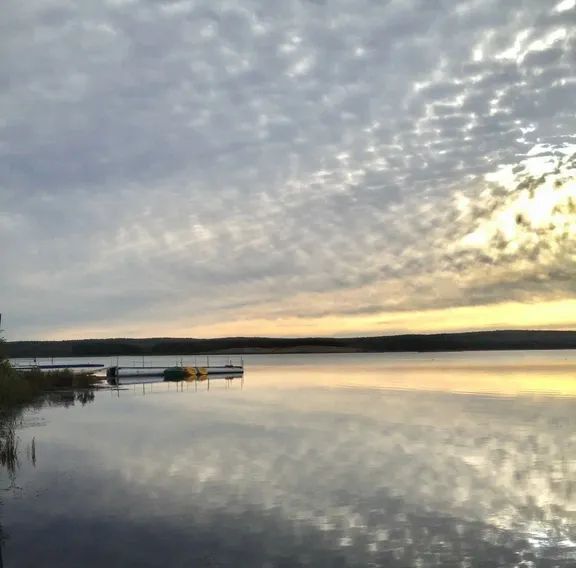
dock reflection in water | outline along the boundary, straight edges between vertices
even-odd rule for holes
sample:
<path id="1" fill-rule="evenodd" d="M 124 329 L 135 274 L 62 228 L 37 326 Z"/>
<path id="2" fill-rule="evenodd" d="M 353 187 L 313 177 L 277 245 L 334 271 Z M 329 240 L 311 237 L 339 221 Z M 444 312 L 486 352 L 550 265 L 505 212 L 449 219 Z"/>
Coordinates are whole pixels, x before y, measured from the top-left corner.
<path id="1" fill-rule="evenodd" d="M 517 357 L 485 354 L 483 367 L 473 357 L 435 358 L 356 356 L 261 357 L 250 360 L 244 390 L 239 381 L 211 380 L 211 391 L 204 382 L 145 384 L 147 397 L 141 396 L 141 385 L 97 394 L 93 405 L 41 409 L 42 423 L 19 432 L 23 444 L 35 436 L 41 456 L 35 468 L 24 461 L 18 473 L 19 496 L 4 498 L 2 517 L 10 538 L 5 544 L 5 564 L 11 566 L 314 566 L 576 566 L 576 375 L 573 363 L 560 354 L 544 354 L 538 364 L 516 365 Z"/>

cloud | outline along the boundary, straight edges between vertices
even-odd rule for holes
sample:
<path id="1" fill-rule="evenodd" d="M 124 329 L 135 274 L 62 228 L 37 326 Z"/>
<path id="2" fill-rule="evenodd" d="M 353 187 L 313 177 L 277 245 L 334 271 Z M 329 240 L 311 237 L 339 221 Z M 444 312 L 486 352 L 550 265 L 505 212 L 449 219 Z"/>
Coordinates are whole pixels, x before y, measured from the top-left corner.
<path id="1" fill-rule="evenodd" d="M 508 202 L 483 177 L 504 165 L 521 165 L 532 147 L 545 143 L 558 150 L 574 142 L 574 14 L 566 3 L 556 8 L 537 2 L 437 2 L 309 2 L 293 0 L 274 7 L 258 0 L 223 1 L 212 7 L 200 2 L 105 2 L 91 7 L 53 0 L 10 5 L 5 12 L 0 70 L 2 121 L 0 125 L 0 194 L 1 298 L 12 336 L 44 336 L 126 326 L 136 335 L 154 335 L 154 321 L 174 321 L 187 312 L 193 321 L 225 322 L 240 303 L 253 318 L 272 304 L 288 310 L 295 296 L 321 293 L 335 314 L 381 306 L 381 310 L 523 299 L 537 269 L 549 273 L 543 298 L 571 297 L 563 255 L 543 252 L 551 235 L 536 235 L 537 244 L 517 243 L 519 257 L 509 265 L 502 255 L 495 263 L 496 241 L 483 250 L 454 246 L 490 215 L 484 207 L 504 207 Z M 457 274 L 461 292 L 452 298 L 437 291 Z M 342 290 L 358 290 L 348 305 L 339 306 L 336 299 Z M 567 179 L 574 164 L 567 157 L 559 166 Z M 495 264 L 485 282 L 475 267 Z M 479 205 L 464 212 L 459 206 L 462 196 Z M 521 258 L 535 266 L 525 271 Z"/>

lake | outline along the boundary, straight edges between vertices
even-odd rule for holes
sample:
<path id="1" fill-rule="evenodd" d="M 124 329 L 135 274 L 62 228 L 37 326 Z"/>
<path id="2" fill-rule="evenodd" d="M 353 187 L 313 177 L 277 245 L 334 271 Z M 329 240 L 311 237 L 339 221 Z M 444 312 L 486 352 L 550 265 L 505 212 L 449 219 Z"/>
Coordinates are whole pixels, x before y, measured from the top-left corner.
<path id="1" fill-rule="evenodd" d="M 245 356 L 245 378 L 176 383 L 149 381 L 98 391 L 92 396 L 56 395 L 39 408 L 28 411 L 17 425 L 18 462 L 0 472 L 0 509 L 3 567 L 283 567 L 494 567 L 498 566 L 551 567 L 576 566 L 576 351 L 428 354 L 360 354 Z M 147 357 L 146 365 L 172 364 L 180 358 Z M 125 364 L 141 363 L 140 358 L 119 358 Z"/>

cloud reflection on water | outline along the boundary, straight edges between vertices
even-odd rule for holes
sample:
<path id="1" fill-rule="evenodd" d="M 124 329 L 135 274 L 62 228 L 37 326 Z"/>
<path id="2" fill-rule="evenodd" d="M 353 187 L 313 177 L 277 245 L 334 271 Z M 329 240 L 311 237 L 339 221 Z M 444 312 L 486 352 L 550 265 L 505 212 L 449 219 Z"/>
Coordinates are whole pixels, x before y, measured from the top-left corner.
<path id="1" fill-rule="evenodd" d="M 544 381 L 521 383 L 506 369 L 466 375 L 466 385 L 476 384 L 477 395 L 417 389 L 417 380 L 408 378 L 413 390 L 383 389 L 394 384 L 396 369 L 385 374 L 372 363 L 327 387 L 323 377 L 335 371 L 319 364 L 296 379 L 298 365 L 270 370 L 256 368 L 247 378 L 244 390 L 219 388 L 177 391 L 162 385 L 144 397 L 128 389 L 117 398 L 101 392 L 94 405 L 66 410 L 49 409 L 41 433 L 42 457 L 39 473 L 24 469 L 21 482 L 34 497 L 8 503 L 6 516 L 12 536 L 8 551 L 24 565 L 48 550 L 49 557 L 80 560 L 93 550 L 95 560 L 112 565 L 157 565 L 160 554 L 167 565 L 186 565 L 184 560 L 207 566 L 431 566 L 525 565 L 534 556 L 537 565 L 573 565 L 576 462 L 576 399 L 524 391 L 525 396 L 493 396 L 477 385 L 515 382 L 514 389 Z M 421 373 L 421 383 L 453 374 L 464 377 L 462 369 Z M 60 529 L 68 535 L 57 551 L 49 542 Z M 37 539 L 33 549 L 23 546 L 27 538 Z"/>

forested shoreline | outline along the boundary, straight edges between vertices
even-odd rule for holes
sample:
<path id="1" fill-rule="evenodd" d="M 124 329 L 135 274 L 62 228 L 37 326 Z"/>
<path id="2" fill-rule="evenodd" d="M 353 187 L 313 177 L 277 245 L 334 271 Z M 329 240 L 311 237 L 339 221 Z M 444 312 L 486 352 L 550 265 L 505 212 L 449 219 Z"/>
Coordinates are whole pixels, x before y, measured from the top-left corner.
<path id="1" fill-rule="evenodd" d="M 327 338 L 318 337 L 304 338 L 243 337 L 205 339 L 189 338 L 152 338 L 136 339 L 132 338 L 90 339 L 55 341 L 14 341 L 5 343 L 6 354 L 10 357 L 52 357 L 144 355 L 178 355 L 216 353 L 319 353 L 342 352 L 430 352 L 453 351 L 557 349 L 576 349 L 576 331 L 550 331 L 504 330 L 460 333 L 395 335 L 373 337 Z"/>

